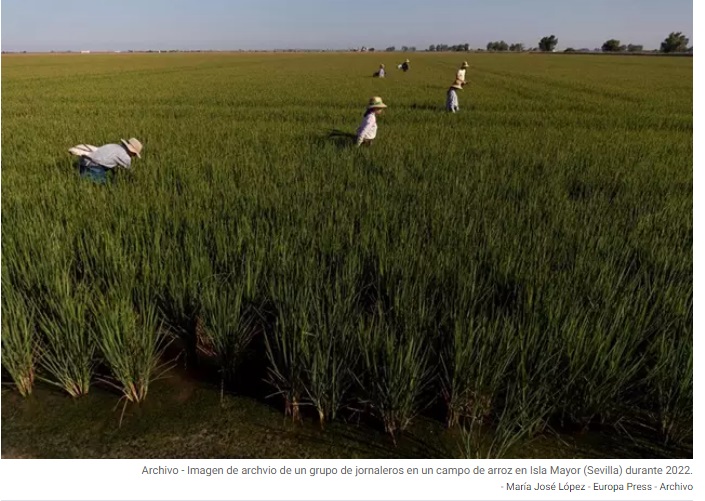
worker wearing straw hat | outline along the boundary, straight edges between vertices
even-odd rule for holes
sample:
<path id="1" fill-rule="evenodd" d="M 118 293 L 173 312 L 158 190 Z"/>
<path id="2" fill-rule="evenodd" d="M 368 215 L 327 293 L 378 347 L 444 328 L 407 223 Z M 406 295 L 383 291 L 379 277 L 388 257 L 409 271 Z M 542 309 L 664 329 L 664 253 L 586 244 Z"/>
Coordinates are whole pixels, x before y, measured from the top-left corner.
<path id="1" fill-rule="evenodd" d="M 75 146 L 69 149 L 69 152 L 74 155 L 80 157 L 79 165 L 79 169 L 81 176 L 89 178 L 98 183 L 105 183 L 107 180 L 107 173 L 118 167 L 130 169 L 133 156 L 141 159 L 142 143 L 135 138 L 131 138 L 128 140 L 121 139 L 121 144 L 107 144 L 100 147 L 83 144 Z"/>
<path id="2" fill-rule="evenodd" d="M 380 64 L 379 69 L 377 72 L 375 72 L 373 76 L 375 77 L 384 78 L 385 76 L 385 66 L 384 64 Z"/>
<path id="3" fill-rule="evenodd" d="M 401 69 L 405 72 L 409 70 L 409 65 L 410 61 L 411 60 L 407 59 L 398 67 Z"/>
<path id="4" fill-rule="evenodd" d="M 378 96 L 370 98 L 363 120 L 357 131 L 357 136 L 356 143 L 358 147 L 363 144 L 369 146 L 376 137 L 377 129 L 377 116 L 382 114 L 387 105 L 383 103 L 382 98 Z"/>
<path id="5" fill-rule="evenodd" d="M 457 69 L 456 79 L 462 81 L 461 85 L 464 86 L 466 83 L 465 74 L 466 76 L 466 70 L 469 66 L 467 62 L 468 61 L 464 61 L 458 70 Z"/>
<path id="6" fill-rule="evenodd" d="M 462 90 L 462 82 L 457 79 L 450 87 L 447 92 L 446 107 L 447 111 L 455 113 L 459 110 L 459 103 L 457 94 L 457 90 Z"/>

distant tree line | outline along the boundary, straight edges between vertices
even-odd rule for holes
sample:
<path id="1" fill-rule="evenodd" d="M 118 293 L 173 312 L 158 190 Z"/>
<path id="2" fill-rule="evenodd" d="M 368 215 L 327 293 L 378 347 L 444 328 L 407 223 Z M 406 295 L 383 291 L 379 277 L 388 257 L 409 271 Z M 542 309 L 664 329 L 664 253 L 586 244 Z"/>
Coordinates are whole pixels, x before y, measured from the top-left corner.
<path id="1" fill-rule="evenodd" d="M 436 52 L 447 51 L 469 51 L 470 47 L 468 43 L 463 44 L 449 45 L 443 44 L 439 44 L 435 45 L 431 44 L 427 50 L 431 52 L 438 51 Z"/>
<path id="2" fill-rule="evenodd" d="M 689 39 L 680 32 L 673 32 L 661 43 L 660 52 L 667 53 L 675 53 L 691 51 L 692 53 L 692 47 L 688 47 Z M 602 52 L 643 52 L 643 45 L 630 44 L 624 45 L 617 39 L 609 39 L 603 43 L 601 48 Z"/>
<path id="3" fill-rule="evenodd" d="M 515 43 L 509 44 L 503 40 L 489 42 L 485 49 L 489 51 L 499 51 L 522 52 L 526 50 L 524 43 Z M 470 47 L 468 43 L 451 45 L 443 44 L 431 44 L 426 51 L 433 52 L 458 51 L 470 51 Z M 543 51 L 552 51 L 557 44 L 558 40 L 553 34 L 549 37 L 543 37 L 539 42 L 539 47 L 530 49 L 532 51 L 540 50 Z M 394 46 L 387 49 L 394 50 Z"/>
<path id="4" fill-rule="evenodd" d="M 692 52 L 693 48 L 688 46 L 689 40 L 680 32 L 672 32 L 661 44 L 660 53 Z M 623 44 L 617 39 L 611 39 L 604 42 L 601 48 L 594 49 L 594 51 L 611 52 L 623 52 L 636 53 L 645 51 L 643 45 L 637 44 Z M 522 52 L 527 50 L 523 43 L 508 43 L 503 40 L 487 42 L 486 50 L 500 52 Z M 541 37 L 538 43 L 538 47 L 531 47 L 529 51 L 555 52 L 558 42 L 557 36 L 553 35 Z M 470 51 L 469 43 L 452 45 L 442 44 L 431 44 L 426 51 L 432 52 L 451 51 Z M 569 47 L 563 52 L 587 52 L 591 49 L 576 49 Z M 402 50 L 415 50 L 415 48 L 402 47 Z M 387 51 L 394 51 L 396 47 L 389 47 Z"/>
<path id="5" fill-rule="evenodd" d="M 508 44 L 503 40 L 501 41 L 489 42 L 486 47 L 488 51 L 502 51 L 521 52 L 525 50 L 523 43 L 518 43 Z"/>

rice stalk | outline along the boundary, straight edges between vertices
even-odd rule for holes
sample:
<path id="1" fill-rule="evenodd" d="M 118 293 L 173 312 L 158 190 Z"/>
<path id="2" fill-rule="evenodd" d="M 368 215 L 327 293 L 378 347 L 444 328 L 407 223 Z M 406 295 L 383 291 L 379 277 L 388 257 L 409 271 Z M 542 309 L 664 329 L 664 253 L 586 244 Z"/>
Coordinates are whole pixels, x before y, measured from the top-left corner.
<path id="1" fill-rule="evenodd" d="M 378 318 L 366 325 L 363 323 L 358 330 L 358 347 L 360 351 L 362 372 L 357 378 L 363 397 L 363 401 L 382 422 L 385 430 L 394 439 L 397 434 L 405 430 L 424 406 L 423 395 L 431 382 L 431 366 L 429 362 L 430 351 L 425 344 L 421 333 L 413 331 L 396 332 L 383 318 Z"/>
<path id="2" fill-rule="evenodd" d="M 470 319 L 457 319 L 453 331 L 443 345 L 440 362 L 442 392 L 447 408 L 447 427 L 457 426 L 461 420 L 469 420 L 473 426 L 484 423 L 491 415 L 508 371 L 516 356 L 512 340 L 513 336 L 513 326 L 501 318 L 493 321 Z"/>
<path id="3" fill-rule="evenodd" d="M 354 324 L 355 320 L 355 306 L 358 300 L 357 295 L 345 287 L 342 278 L 338 278 L 323 286 L 319 296 L 312 301 L 312 336 L 308 341 L 312 347 L 306 353 L 306 395 L 318 412 L 319 422 L 322 427 L 325 422 L 335 419 L 339 411 L 350 396 L 350 392 L 354 382 L 353 371 L 356 367 L 359 354 L 356 345 Z"/>
<path id="4" fill-rule="evenodd" d="M 43 370 L 41 379 L 64 390 L 73 397 L 79 397 L 88 393 L 93 376 L 96 362 L 95 357 L 96 346 L 89 324 L 90 291 L 82 287 L 73 288 L 66 277 L 59 276 L 52 292 L 39 307 L 38 320 L 43 339 L 40 365 Z"/>
<path id="5" fill-rule="evenodd" d="M 96 325 L 95 338 L 103 358 L 109 367 L 112 377 L 117 383 L 112 383 L 122 394 L 126 401 L 139 404 L 146 399 L 150 384 L 164 374 L 169 365 L 161 361 L 166 345 L 163 338 L 156 308 L 150 304 L 143 305 L 139 312 L 135 311 L 129 300 L 118 298 L 102 298 L 96 301 L 93 309 Z"/>
<path id="6" fill-rule="evenodd" d="M 202 306 L 205 335 L 207 339 L 206 343 L 213 348 L 214 354 L 218 362 L 221 379 L 221 388 L 232 381 L 237 370 L 254 336 L 255 332 L 245 301 L 245 288 L 235 281 L 235 277 L 224 277 L 221 279 L 215 280 L 205 287 L 202 294 Z"/>
<path id="7" fill-rule="evenodd" d="M 31 395 L 35 383 L 37 362 L 39 357 L 39 350 L 36 332 L 35 319 L 36 314 L 32 305 L 19 293 L 4 285 L 3 289 L 2 324 L 2 366 L 10 375 L 18 392 L 24 397 Z"/>

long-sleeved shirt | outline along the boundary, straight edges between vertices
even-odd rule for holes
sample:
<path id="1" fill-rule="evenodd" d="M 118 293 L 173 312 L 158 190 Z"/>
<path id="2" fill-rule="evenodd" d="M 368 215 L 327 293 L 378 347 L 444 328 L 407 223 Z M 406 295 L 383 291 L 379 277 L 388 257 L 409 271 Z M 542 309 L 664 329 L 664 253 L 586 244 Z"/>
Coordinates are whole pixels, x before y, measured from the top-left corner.
<path id="1" fill-rule="evenodd" d="M 129 169 L 131 166 L 131 157 L 123 146 L 116 144 L 107 144 L 98 148 L 94 151 L 83 156 L 87 158 L 93 163 L 110 169 L 117 167 L 121 167 Z"/>
<path id="2" fill-rule="evenodd" d="M 466 70 L 462 68 L 460 69 L 458 69 L 456 76 L 457 79 L 463 81 L 461 82 L 465 82 L 465 78 Z"/>
<path id="3" fill-rule="evenodd" d="M 374 112 L 372 112 L 365 115 L 362 122 L 357 131 L 357 145 L 359 146 L 365 140 L 371 140 L 376 137 L 377 129 L 376 116 Z"/>
<path id="4" fill-rule="evenodd" d="M 448 89 L 446 105 L 447 111 L 456 112 L 459 110 L 459 104 L 456 90 L 453 88 Z"/>
<path id="5" fill-rule="evenodd" d="M 385 76 L 385 70 L 384 68 L 380 68 L 378 72 L 378 76 L 381 78 L 384 78 Z"/>

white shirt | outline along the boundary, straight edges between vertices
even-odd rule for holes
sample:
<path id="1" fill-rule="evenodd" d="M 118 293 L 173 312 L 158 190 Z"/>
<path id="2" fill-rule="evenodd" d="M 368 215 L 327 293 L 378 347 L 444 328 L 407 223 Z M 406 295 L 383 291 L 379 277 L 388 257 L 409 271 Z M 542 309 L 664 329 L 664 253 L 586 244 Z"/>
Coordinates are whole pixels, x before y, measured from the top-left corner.
<path id="1" fill-rule="evenodd" d="M 461 80 L 461 81 L 465 82 L 465 79 L 466 69 L 458 69 L 457 74 L 457 79 Z"/>
<path id="2" fill-rule="evenodd" d="M 376 116 L 374 112 L 365 115 L 361 124 L 357 132 L 357 144 L 359 145 L 365 140 L 371 140 L 375 138 L 377 131 Z"/>
<path id="3" fill-rule="evenodd" d="M 131 158 L 124 147 L 122 145 L 114 144 L 108 144 L 102 146 L 91 152 L 84 155 L 95 164 L 111 169 L 117 167 L 130 168 L 131 164 Z"/>

